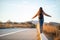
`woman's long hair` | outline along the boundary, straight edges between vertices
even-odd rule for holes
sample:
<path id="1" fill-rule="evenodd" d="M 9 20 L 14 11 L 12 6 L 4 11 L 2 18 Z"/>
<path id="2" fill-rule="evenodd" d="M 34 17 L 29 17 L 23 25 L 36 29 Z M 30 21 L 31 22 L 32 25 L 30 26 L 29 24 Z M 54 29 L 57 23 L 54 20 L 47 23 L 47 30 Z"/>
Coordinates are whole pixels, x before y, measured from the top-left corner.
<path id="1" fill-rule="evenodd" d="M 39 9 L 40 15 L 43 11 L 43 10 L 41 6 Z"/>

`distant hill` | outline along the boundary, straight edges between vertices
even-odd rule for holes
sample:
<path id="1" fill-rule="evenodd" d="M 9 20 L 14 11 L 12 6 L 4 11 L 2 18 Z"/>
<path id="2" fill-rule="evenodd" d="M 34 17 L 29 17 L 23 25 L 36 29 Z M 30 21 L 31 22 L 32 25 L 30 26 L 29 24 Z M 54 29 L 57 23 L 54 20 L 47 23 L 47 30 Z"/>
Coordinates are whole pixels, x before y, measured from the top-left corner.
<path id="1" fill-rule="evenodd" d="M 30 22 L 34 23 L 32 24 L 37 24 L 38 22 L 39 21 L 35 20 Z"/>
<path id="2" fill-rule="evenodd" d="M 50 23 L 44 22 L 44 24 L 47 24 L 56 26 L 60 25 L 60 23 L 54 22 L 48 22 Z M 35 20 L 30 22 L 34 23 L 32 24 L 36 24 L 40 21 Z"/>
<path id="3" fill-rule="evenodd" d="M 47 24 L 55 26 L 60 26 L 60 23 L 54 22 L 50 22 Z"/>
<path id="4" fill-rule="evenodd" d="M 34 24 L 30 21 L 26 22 L 20 22 L 22 23 L 14 22 L 10 22 L 0 23 L 0 28 L 35 28 L 35 24 Z"/>

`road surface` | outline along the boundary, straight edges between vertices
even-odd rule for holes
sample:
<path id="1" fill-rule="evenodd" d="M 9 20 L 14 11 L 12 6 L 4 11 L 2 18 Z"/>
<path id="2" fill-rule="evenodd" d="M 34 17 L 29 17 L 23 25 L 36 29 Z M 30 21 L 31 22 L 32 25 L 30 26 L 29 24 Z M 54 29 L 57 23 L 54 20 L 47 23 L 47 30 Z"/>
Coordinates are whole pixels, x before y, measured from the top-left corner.
<path id="1" fill-rule="evenodd" d="M 23 30 L 23 29 L 15 32 L 12 32 L 0 35 L 0 40 L 36 40 L 36 29 L 25 29 Z"/>
<path id="2" fill-rule="evenodd" d="M 7 33 L 3 34 L 0 35 L 0 40 L 39 40 L 37 35 L 37 31 L 36 28 L 26 28 L 28 29 L 23 29 L 12 32 Z M 43 39 L 44 40 L 45 39 L 44 34 L 41 34 Z"/>

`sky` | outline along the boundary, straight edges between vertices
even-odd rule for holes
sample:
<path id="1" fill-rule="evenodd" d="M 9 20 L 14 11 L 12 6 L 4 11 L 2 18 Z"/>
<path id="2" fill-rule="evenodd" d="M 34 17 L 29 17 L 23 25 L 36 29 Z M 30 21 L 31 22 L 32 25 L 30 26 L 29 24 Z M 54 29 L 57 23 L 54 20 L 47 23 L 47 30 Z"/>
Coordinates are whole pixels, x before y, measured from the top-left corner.
<path id="1" fill-rule="evenodd" d="M 0 21 L 5 22 L 9 20 L 13 22 L 23 22 L 33 20 L 38 20 L 38 17 L 37 17 L 34 19 L 31 18 L 36 14 L 39 9 L 39 7 L 42 7 L 45 13 L 46 13 L 52 16 L 53 17 L 50 17 L 44 16 L 44 22 L 56 22 L 60 23 L 60 0 L 0 0 Z"/>

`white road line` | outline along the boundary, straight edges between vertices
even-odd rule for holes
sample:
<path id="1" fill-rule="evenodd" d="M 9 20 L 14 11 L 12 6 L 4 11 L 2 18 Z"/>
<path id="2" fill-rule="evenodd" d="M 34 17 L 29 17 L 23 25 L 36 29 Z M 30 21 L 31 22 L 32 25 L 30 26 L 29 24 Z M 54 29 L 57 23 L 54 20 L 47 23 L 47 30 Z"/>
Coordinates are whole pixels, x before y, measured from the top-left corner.
<path id="1" fill-rule="evenodd" d="M 29 29 L 24 29 L 22 30 L 21 30 L 13 32 L 8 33 L 0 35 L 0 37 L 6 36 L 12 34 L 19 32 L 28 30 Z"/>
<path id="2" fill-rule="evenodd" d="M 43 40 L 48 40 L 46 36 L 45 37 L 44 33 L 40 33 L 42 34 L 40 35 L 42 39 Z"/>

